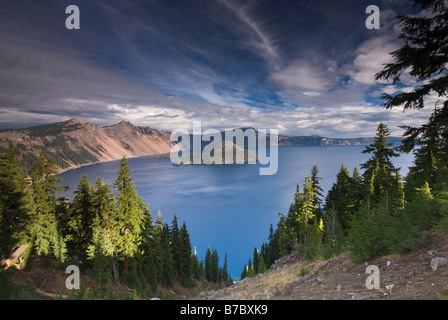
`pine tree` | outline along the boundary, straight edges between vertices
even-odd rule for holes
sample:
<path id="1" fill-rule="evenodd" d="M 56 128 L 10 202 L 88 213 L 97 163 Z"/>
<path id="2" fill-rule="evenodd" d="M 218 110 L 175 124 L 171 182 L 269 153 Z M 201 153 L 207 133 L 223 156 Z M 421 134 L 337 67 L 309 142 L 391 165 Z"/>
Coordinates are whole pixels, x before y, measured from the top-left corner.
<path id="1" fill-rule="evenodd" d="M 160 283 L 167 287 L 172 287 L 174 284 L 174 265 L 172 256 L 172 252 L 170 242 L 169 228 L 167 224 L 164 224 L 162 231 L 161 238 L 161 244 L 163 255 Z"/>
<path id="2" fill-rule="evenodd" d="M 216 248 L 212 253 L 212 281 L 216 283 L 220 281 L 219 262 L 219 256 Z"/>
<path id="3" fill-rule="evenodd" d="M 206 252 L 205 261 L 205 276 L 207 281 L 212 282 L 213 280 L 213 267 L 212 254 L 210 248 L 210 246 L 209 245 Z"/>
<path id="4" fill-rule="evenodd" d="M 91 201 L 91 209 L 94 216 L 91 227 L 92 236 L 87 247 L 87 255 L 89 260 L 92 260 L 93 268 L 98 278 L 98 281 L 101 286 L 108 283 L 114 277 L 115 281 L 118 281 L 118 276 L 115 264 L 115 257 L 117 249 L 115 242 L 118 232 L 115 221 L 116 213 L 115 208 L 114 197 L 108 185 L 98 177 L 92 190 Z"/>
<path id="5" fill-rule="evenodd" d="M 286 220 L 284 215 L 280 213 L 279 214 L 279 221 L 277 227 L 276 233 L 277 233 L 276 239 L 277 239 L 276 243 L 277 245 L 279 256 L 280 257 L 285 255 L 288 254 L 288 233 L 286 224 L 285 220 Z"/>
<path id="6" fill-rule="evenodd" d="M 262 255 L 261 254 L 259 258 L 258 269 L 257 267 L 258 273 L 262 274 L 266 272 L 267 272 L 267 267 L 264 261 L 264 256 Z"/>
<path id="7" fill-rule="evenodd" d="M 372 157 L 365 163 L 360 166 L 364 171 L 363 177 L 365 181 L 371 181 L 373 178 L 373 192 L 371 200 L 374 203 L 378 201 L 380 197 L 387 194 L 393 196 L 395 187 L 396 188 L 394 176 L 398 171 L 391 162 L 391 157 L 397 157 L 398 155 L 394 149 L 392 148 L 393 144 L 387 142 L 387 137 L 390 136 L 390 132 L 386 124 L 380 123 L 377 129 L 377 133 L 372 144 L 366 146 L 362 153 L 373 153 Z"/>
<path id="8" fill-rule="evenodd" d="M 15 248 L 28 242 L 29 238 L 29 219 L 33 209 L 31 192 L 22 169 L 22 163 L 17 160 L 18 149 L 10 142 L 8 150 L 0 158 L 0 259 L 9 255 Z"/>
<path id="9" fill-rule="evenodd" d="M 180 251 L 181 243 L 178 224 L 176 215 L 174 212 L 173 222 L 172 220 L 170 235 L 170 241 L 171 245 L 174 264 L 174 269 L 176 274 L 179 280 L 181 278 L 180 265 L 180 259 L 181 261 L 180 255 L 181 255 Z"/>
<path id="10" fill-rule="evenodd" d="M 318 166 L 314 165 L 311 171 L 311 179 L 312 189 L 313 189 L 315 193 L 313 201 L 315 207 L 314 211 L 314 215 L 318 221 L 323 218 L 323 215 L 321 205 L 322 207 L 323 190 L 320 185 L 320 180 L 323 178 L 318 177 L 318 172 L 319 174 Z"/>
<path id="11" fill-rule="evenodd" d="M 352 212 L 350 209 L 352 205 L 350 192 L 352 191 L 351 187 L 352 183 L 347 167 L 342 163 L 339 173 L 337 174 L 336 181 L 330 190 L 328 191 L 324 208 L 325 212 L 331 212 L 332 217 L 331 220 L 332 232 L 335 236 L 336 228 L 336 223 L 339 224 L 344 233 L 348 230 L 349 223 L 352 218 Z M 339 234 L 339 241 L 342 241 L 344 234 Z"/>
<path id="12" fill-rule="evenodd" d="M 227 284 L 230 279 L 230 277 L 228 273 L 228 256 L 226 251 L 224 258 L 224 262 L 222 270 L 222 279 L 225 284 Z"/>
<path id="13" fill-rule="evenodd" d="M 192 258 L 191 249 L 192 251 L 190 239 L 186 226 L 185 221 L 180 229 L 179 236 L 179 272 L 182 285 L 186 287 L 191 287 L 195 284 L 191 277 L 192 273 Z"/>
<path id="14" fill-rule="evenodd" d="M 129 269 L 129 258 L 133 257 L 138 252 L 142 239 L 142 234 L 144 226 L 144 207 L 143 200 L 138 196 L 131 178 L 128 162 L 124 156 L 121 161 L 118 173 L 114 186 L 118 192 L 116 198 L 116 209 L 119 234 L 117 238 L 119 250 L 124 263 L 124 272 L 127 273 Z"/>
<path id="15" fill-rule="evenodd" d="M 37 254 L 41 254 L 48 255 L 52 254 L 58 259 L 62 261 L 65 259 L 66 247 L 56 216 L 57 198 L 55 193 L 60 192 L 62 188 L 56 184 L 62 180 L 56 176 L 57 168 L 55 160 L 48 157 L 42 152 L 37 160 L 30 169 L 31 187 L 34 206 L 33 215 L 30 220 L 31 230 L 30 229 L 33 247 Z"/>
<path id="16" fill-rule="evenodd" d="M 255 274 L 258 274 L 259 257 L 259 256 L 257 248 L 254 248 L 253 253 L 253 261 L 252 259 L 253 265 L 253 269 Z"/>
<path id="17" fill-rule="evenodd" d="M 403 42 L 402 47 L 391 53 L 395 61 L 386 65 L 384 69 L 375 76 L 376 79 L 391 80 L 395 83 L 399 83 L 404 76 L 410 76 L 420 84 L 410 91 L 398 91 L 393 95 L 383 94 L 384 101 L 383 106 L 387 108 L 401 107 L 405 110 L 412 109 L 433 108 L 433 112 L 427 123 L 419 127 L 402 126 L 405 130 L 401 148 L 402 152 L 410 152 L 415 149 L 415 162 L 410 171 L 407 181 L 406 194 L 413 193 L 416 187 L 421 187 L 425 181 L 429 183 L 429 187 L 433 188 L 436 181 L 440 181 L 437 175 L 441 174 L 446 178 L 448 164 L 447 153 L 448 121 L 448 102 L 446 98 L 448 93 L 448 53 L 446 49 L 448 30 L 448 7 L 445 0 L 413 0 L 414 4 L 422 9 L 420 15 L 401 16 L 401 32 L 399 37 Z M 426 97 L 431 95 L 435 97 L 435 105 L 428 105 Z M 417 144 L 421 147 L 416 149 Z"/>
<path id="18" fill-rule="evenodd" d="M 81 179 L 77 187 L 77 190 L 74 192 L 75 196 L 69 208 L 69 219 L 66 224 L 69 228 L 69 232 L 66 237 L 67 241 L 70 241 L 79 252 L 85 252 L 92 236 L 92 224 L 94 217 L 92 199 L 93 190 L 88 180 L 87 175 L 82 175 Z"/>
<path id="19" fill-rule="evenodd" d="M 146 278 L 150 285 L 153 293 L 157 291 L 158 280 L 157 275 L 156 248 L 156 228 L 152 219 L 152 215 L 146 204 L 144 207 L 144 227 L 142 235 L 142 243 L 141 247 L 142 253 L 142 270 Z"/>

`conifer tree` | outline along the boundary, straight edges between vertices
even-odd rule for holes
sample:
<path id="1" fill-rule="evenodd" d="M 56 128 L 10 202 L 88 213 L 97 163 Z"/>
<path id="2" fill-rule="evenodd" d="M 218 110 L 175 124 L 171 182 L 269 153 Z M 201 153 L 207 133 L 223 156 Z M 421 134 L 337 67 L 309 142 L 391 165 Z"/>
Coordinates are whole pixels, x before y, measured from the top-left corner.
<path id="1" fill-rule="evenodd" d="M 325 204 L 324 209 L 327 213 L 331 212 L 331 224 L 332 234 L 335 235 L 336 229 L 336 224 L 339 224 L 342 230 L 347 231 L 349 223 L 352 218 L 350 208 L 352 204 L 350 200 L 351 200 L 351 186 L 352 182 L 347 168 L 343 163 L 339 172 L 337 175 L 336 181 L 328 192 L 327 195 Z M 339 238 L 339 241 L 342 241 L 342 233 Z"/>
<path id="2" fill-rule="evenodd" d="M 210 248 L 210 246 L 209 245 L 206 251 L 205 262 L 205 274 L 206 280 L 212 282 L 213 280 L 213 267 L 212 254 Z"/>
<path id="3" fill-rule="evenodd" d="M 57 198 L 55 193 L 60 192 L 62 188 L 56 184 L 62 180 L 56 176 L 57 168 L 55 160 L 46 156 L 43 151 L 39 156 L 37 160 L 30 169 L 31 186 L 34 206 L 33 214 L 30 220 L 30 230 L 33 247 L 37 254 L 51 255 L 51 253 L 58 259 L 62 261 L 65 259 L 66 247 L 56 216 Z"/>
<path id="4" fill-rule="evenodd" d="M 181 279 L 180 262 L 181 258 L 180 257 L 181 253 L 180 252 L 181 243 L 177 218 L 175 212 L 174 215 L 171 226 L 170 235 L 170 240 L 174 265 L 174 270 L 176 274 L 178 279 Z"/>
<path id="5" fill-rule="evenodd" d="M 186 226 L 185 221 L 180 229 L 179 236 L 179 249 L 178 247 L 179 255 L 179 271 L 181 282 L 185 287 L 192 287 L 194 284 L 192 277 L 191 279 L 192 271 L 192 256 L 191 251 L 192 251 L 190 239 Z"/>
<path id="6" fill-rule="evenodd" d="M 85 252 L 92 236 L 92 223 L 94 218 L 92 198 L 93 189 L 88 180 L 86 175 L 82 175 L 81 179 L 74 192 L 75 196 L 69 208 L 69 217 L 67 224 L 69 230 L 66 239 L 72 243 L 76 249 L 77 249 L 81 252 Z"/>
<path id="7" fill-rule="evenodd" d="M 144 226 L 144 207 L 143 200 L 138 196 L 131 178 L 128 162 L 124 156 L 121 161 L 118 173 L 114 186 L 118 192 L 116 198 L 116 205 L 117 221 L 119 233 L 117 239 L 120 253 L 124 262 L 124 272 L 127 273 L 129 269 L 129 258 L 133 257 L 138 252 L 142 239 L 142 234 Z"/>
<path id="8" fill-rule="evenodd" d="M 323 218 L 322 210 L 322 206 L 323 190 L 320 185 L 320 181 L 321 179 L 318 175 L 319 171 L 317 166 L 315 165 L 314 165 L 311 171 L 311 179 L 312 189 L 313 189 L 315 193 L 313 201 L 315 207 L 314 212 L 314 214 L 317 220 L 318 221 Z"/>
<path id="9" fill-rule="evenodd" d="M 264 256 L 262 255 L 260 255 L 259 260 L 258 269 L 257 267 L 258 273 L 262 274 L 266 272 L 267 272 L 267 267 L 264 261 Z"/>
<path id="10" fill-rule="evenodd" d="M 224 283 L 227 283 L 230 278 L 229 274 L 228 273 L 228 256 L 226 251 L 224 258 L 224 262 L 222 270 L 222 279 Z"/>
<path id="11" fill-rule="evenodd" d="M 30 189 L 24 175 L 23 171 L 21 167 L 22 163 L 17 160 L 18 149 L 10 142 L 8 150 L 0 157 L 0 259 L 9 255 L 15 248 L 28 242 L 29 238 L 29 219 L 33 209 L 32 199 Z"/>
<path id="12" fill-rule="evenodd" d="M 153 221 L 151 212 L 149 210 L 147 204 L 144 207 L 144 226 L 142 234 L 142 246 L 141 244 L 142 256 L 141 260 L 142 267 L 142 271 L 146 279 L 149 283 L 153 292 L 157 292 L 158 279 L 157 275 L 158 273 L 157 269 L 156 254 L 157 249 L 156 246 L 156 233 L 157 231 Z"/>
<path id="13" fill-rule="evenodd" d="M 108 185 L 98 177 L 92 190 L 91 209 L 94 216 L 91 227 L 92 231 L 92 237 L 87 248 L 88 259 L 91 260 L 100 285 L 106 284 L 111 280 L 113 274 L 115 281 L 118 281 L 118 276 L 114 258 L 117 252 L 115 240 L 118 234 L 115 219 L 116 215 L 114 197 Z"/>
<path id="14" fill-rule="evenodd" d="M 448 7 L 445 0 L 413 0 L 414 4 L 422 9 L 420 15 L 401 16 L 401 32 L 399 37 L 403 42 L 402 47 L 391 53 L 395 61 L 386 65 L 383 70 L 376 75 L 375 79 L 391 80 L 395 83 L 400 83 L 404 77 L 410 76 L 420 84 L 410 91 L 398 91 L 394 94 L 383 94 L 385 108 L 401 107 L 405 110 L 412 109 L 433 108 L 433 112 L 427 123 L 419 127 L 402 126 L 405 130 L 401 148 L 402 152 L 410 152 L 415 149 L 415 165 L 411 168 L 407 182 L 406 194 L 414 193 L 415 188 L 421 188 L 425 182 L 429 182 L 429 187 L 433 189 L 435 181 L 440 181 L 438 177 L 439 172 L 446 178 L 448 161 L 446 157 L 448 130 L 448 102 L 447 98 L 448 90 L 448 53 L 446 49 L 448 30 Z M 429 104 L 425 98 L 432 95 L 436 104 Z M 414 149 L 419 144 L 420 148 Z"/>
<path id="15" fill-rule="evenodd" d="M 253 253 L 253 261 L 252 259 L 254 273 L 257 274 L 258 274 L 259 257 L 258 251 L 257 248 L 254 248 Z"/>
<path id="16" fill-rule="evenodd" d="M 392 198 L 397 195 L 394 192 L 397 186 L 394 177 L 398 171 L 391 162 L 391 158 L 399 156 L 393 148 L 392 149 L 393 144 L 387 142 L 387 137 L 390 136 L 390 132 L 386 124 L 380 123 L 378 126 L 376 135 L 373 143 L 365 147 L 362 153 L 371 153 L 372 157 L 365 163 L 360 166 L 364 171 L 364 181 L 373 182 L 373 189 L 371 195 L 371 199 L 372 203 L 378 202 L 381 196 L 387 196 Z"/>
<path id="17" fill-rule="evenodd" d="M 161 245 L 163 256 L 161 268 L 161 276 L 160 283 L 167 287 L 172 287 L 174 283 L 174 265 L 172 255 L 171 247 L 170 243 L 169 228 L 167 224 L 164 224 L 162 231 L 161 238 Z"/>

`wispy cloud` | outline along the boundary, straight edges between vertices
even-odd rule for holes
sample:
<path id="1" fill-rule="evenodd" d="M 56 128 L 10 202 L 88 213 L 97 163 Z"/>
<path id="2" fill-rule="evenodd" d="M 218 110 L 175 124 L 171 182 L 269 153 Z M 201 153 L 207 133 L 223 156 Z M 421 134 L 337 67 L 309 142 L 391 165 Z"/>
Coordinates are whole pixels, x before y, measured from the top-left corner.
<path id="1" fill-rule="evenodd" d="M 241 6 L 232 0 L 218 0 L 233 12 L 243 24 L 244 28 L 241 28 L 241 33 L 246 35 L 246 39 L 243 40 L 253 52 L 261 56 L 267 63 L 270 69 L 276 70 L 281 66 L 282 62 L 275 42 L 269 34 L 264 30 L 260 21 L 256 21 L 254 17 L 250 15 L 250 8 L 255 4 L 251 1 L 244 6 Z"/>

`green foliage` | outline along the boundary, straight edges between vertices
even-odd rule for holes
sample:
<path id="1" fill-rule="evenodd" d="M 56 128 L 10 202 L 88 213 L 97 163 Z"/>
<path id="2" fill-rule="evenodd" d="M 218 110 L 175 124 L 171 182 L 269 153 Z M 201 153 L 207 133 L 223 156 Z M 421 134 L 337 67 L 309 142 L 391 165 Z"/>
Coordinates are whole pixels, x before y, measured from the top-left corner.
<path id="1" fill-rule="evenodd" d="M 12 274 L 16 271 L 12 268 L 0 271 L 0 300 L 33 300 L 37 299 L 37 295 L 36 288 L 32 281 L 28 279 L 26 280 L 25 284 L 17 284 L 13 283 Z"/>
<path id="2" fill-rule="evenodd" d="M 56 174 L 56 161 L 42 153 L 29 170 L 29 183 L 17 158 L 17 149 L 11 144 L 9 149 L 0 157 L 0 197 L 1 257 L 8 255 L 19 245 L 30 243 L 30 248 L 21 257 L 44 255 L 49 265 L 53 265 L 52 259 L 65 260 L 67 256 L 67 247 L 70 248 L 70 260 L 81 261 L 84 269 L 99 283 L 99 291 L 92 292 L 87 288 L 83 288 L 68 298 L 73 299 L 92 299 L 99 295 L 111 298 L 116 297 L 112 291 L 112 282 L 119 283 L 124 281 L 131 288 L 135 289 L 133 297 L 139 297 L 158 292 L 160 286 L 173 287 L 175 274 L 185 287 L 195 287 L 195 279 L 200 280 L 204 275 L 204 266 L 192 252 L 189 234 L 185 222 L 179 230 L 176 215 L 171 230 L 167 224 L 163 224 L 160 211 L 157 226 L 153 224 L 151 213 L 135 190 L 127 161 L 123 157 L 114 187 L 118 190 L 115 197 L 108 185 L 98 177 L 93 187 L 89 182 L 86 175 L 82 176 L 71 202 L 65 198 L 58 198 L 57 194 L 63 189 L 56 184 L 61 181 Z M 36 298 L 35 289 L 31 282 L 24 285 L 14 285 L 9 271 L 0 271 L 0 297 L 6 299 L 21 299 Z M 222 269 L 218 266 L 219 258 L 216 250 L 211 254 L 212 278 L 213 282 L 226 281 L 229 277 L 227 271 L 227 255 Z"/>
<path id="3" fill-rule="evenodd" d="M 299 276 L 304 276 L 308 274 L 309 274 L 310 270 L 304 266 L 302 265 L 299 270 Z"/>
<path id="4" fill-rule="evenodd" d="M 33 197 L 34 209 L 30 221 L 30 234 L 33 248 L 37 254 L 49 255 L 51 253 L 59 260 L 64 261 L 66 252 L 66 247 L 59 224 L 57 220 L 56 213 L 57 204 L 58 200 L 55 193 L 61 191 L 61 187 L 57 186 L 57 182 L 62 180 L 54 174 L 57 174 L 56 164 L 53 159 L 48 157 L 42 152 L 34 165 L 30 168 L 31 188 Z"/>
<path id="5" fill-rule="evenodd" d="M 0 259 L 7 256 L 15 249 L 28 241 L 29 235 L 29 216 L 33 209 L 33 200 L 31 195 L 31 191 L 26 181 L 25 176 L 21 168 L 21 162 L 17 160 L 18 150 L 10 143 L 9 148 L 4 155 L 0 156 Z"/>

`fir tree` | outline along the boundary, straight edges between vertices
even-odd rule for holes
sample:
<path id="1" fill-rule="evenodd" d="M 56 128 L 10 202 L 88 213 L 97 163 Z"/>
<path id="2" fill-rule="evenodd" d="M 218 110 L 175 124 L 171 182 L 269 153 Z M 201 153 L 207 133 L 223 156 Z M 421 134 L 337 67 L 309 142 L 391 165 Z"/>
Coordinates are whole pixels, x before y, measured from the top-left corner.
<path id="1" fill-rule="evenodd" d="M 81 179 L 77 187 L 77 190 L 74 192 L 75 196 L 69 208 L 69 219 L 66 224 L 69 228 L 69 232 L 66 237 L 67 241 L 70 241 L 74 246 L 77 249 L 81 252 L 85 252 L 92 236 L 92 224 L 94 217 L 92 200 L 92 195 L 93 191 L 92 187 L 88 181 L 87 175 L 82 175 Z"/>
<path id="2" fill-rule="evenodd" d="M 181 255 L 180 251 L 181 243 L 178 224 L 176 215 L 174 212 L 173 222 L 172 220 L 170 235 L 170 241 L 171 245 L 174 264 L 174 269 L 177 276 L 179 280 L 181 278 L 180 265 L 180 259 L 181 261 L 180 255 Z"/>
<path id="3" fill-rule="evenodd" d="M 185 223 L 183 223 L 179 233 L 179 271 L 181 282 L 185 287 L 192 287 L 194 284 L 192 277 L 191 279 L 192 271 L 192 263 L 191 244 L 189 235 Z"/>
<path id="4" fill-rule="evenodd" d="M 138 252 L 142 239 L 142 234 L 144 226 L 144 207 L 143 200 L 138 196 L 133 184 L 127 160 L 124 156 L 121 162 L 117 177 L 114 184 L 115 188 L 118 192 L 116 198 L 116 205 L 117 221 L 119 233 L 117 238 L 119 250 L 124 262 L 124 270 L 126 274 L 129 270 L 128 260 Z"/>
<path id="5" fill-rule="evenodd" d="M 115 242 L 118 232 L 115 221 L 116 213 L 115 208 L 114 197 L 108 185 L 98 177 L 92 190 L 91 205 L 91 209 L 94 216 L 91 227 L 92 237 L 87 248 L 88 259 L 92 261 L 93 267 L 98 279 L 99 284 L 102 285 L 109 283 L 113 274 L 115 281 L 118 281 L 118 276 L 114 258 L 116 255 L 117 248 Z"/>
<path id="6" fill-rule="evenodd" d="M 31 186 L 34 206 L 33 214 L 30 220 L 30 230 L 33 247 L 37 254 L 51 255 L 51 253 L 58 259 L 62 261 L 65 259 L 66 247 L 56 216 L 57 198 L 55 193 L 60 192 L 62 188 L 56 184 L 62 180 L 55 175 L 57 171 L 56 163 L 53 159 L 48 157 L 42 152 L 37 160 L 30 169 Z"/>
<path id="7" fill-rule="evenodd" d="M 255 274 L 258 274 L 259 257 L 259 256 L 257 248 L 254 248 L 253 253 L 253 261 L 252 259 L 253 265 L 253 269 Z"/>
<path id="8" fill-rule="evenodd" d="M 174 283 L 174 265 L 172 255 L 171 247 L 170 243 L 169 228 L 167 224 L 164 224 L 162 231 L 161 238 L 161 246 L 163 254 L 161 274 L 160 283 L 167 287 L 172 287 Z"/>
<path id="9" fill-rule="evenodd" d="M 23 171 L 21 167 L 22 163 L 17 160 L 18 149 L 10 142 L 8 150 L 0 158 L 0 257 L 7 257 L 15 248 L 28 242 L 29 238 L 29 219 L 33 209 L 32 199 L 30 189 L 24 175 Z"/>
<path id="10" fill-rule="evenodd" d="M 406 193 L 413 193 L 416 187 L 421 187 L 425 181 L 429 183 L 429 187 L 433 189 L 435 181 L 441 181 L 438 177 L 439 173 L 446 177 L 448 162 L 447 155 L 448 119 L 448 102 L 446 98 L 448 93 L 448 53 L 446 49 L 448 30 L 448 7 L 445 0 L 413 0 L 414 4 L 422 9 L 420 15 L 401 16 L 401 32 L 399 37 L 403 42 L 402 47 L 391 53 L 395 61 L 386 65 L 384 69 L 375 76 L 376 79 L 391 80 L 395 83 L 401 82 L 403 75 L 410 76 L 420 84 L 410 91 L 398 91 L 393 95 L 383 94 L 384 101 L 383 106 L 387 108 L 401 107 L 405 110 L 412 109 L 433 108 L 433 112 L 428 122 L 419 127 L 402 126 L 405 130 L 401 147 L 401 151 L 410 152 L 418 145 L 421 147 L 415 150 L 415 165 L 410 171 L 406 189 Z M 428 105 L 426 97 L 436 94 L 436 104 Z"/>
<path id="11" fill-rule="evenodd" d="M 379 201 L 380 197 L 384 196 L 392 198 L 398 196 L 395 192 L 397 186 L 394 177 L 398 171 L 391 162 L 391 158 L 399 156 L 393 148 L 392 149 L 393 144 L 387 142 L 387 137 L 391 134 L 386 124 L 380 123 L 377 129 L 377 133 L 372 144 L 366 146 L 362 153 L 371 153 L 372 157 L 365 163 L 360 166 L 364 170 L 363 179 L 369 183 L 373 183 L 371 192 L 370 193 L 370 200 L 373 204 Z"/>
<path id="12" fill-rule="evenodd" d="M 323 190 L 320 185 L 320 181 L 321 179 L 318 175 L 319 171 L 317 166 L 315 165 L 314 165 L 311 171 L 311 179 L 312 189 L 313 189 L 315 193 L 313 201 L 315 207 L 314 212 L 315 217 L 318 221 L 323 218 L 322 210 L 321 205 L 322 207 Z"/>

